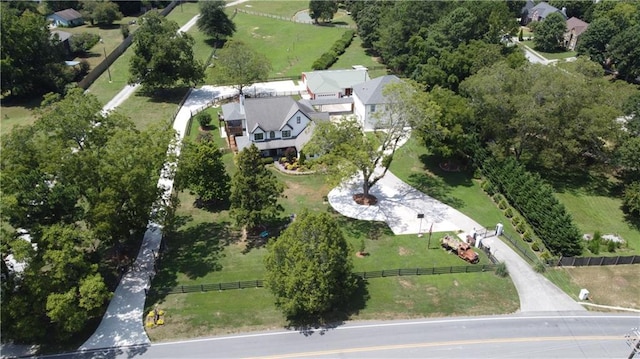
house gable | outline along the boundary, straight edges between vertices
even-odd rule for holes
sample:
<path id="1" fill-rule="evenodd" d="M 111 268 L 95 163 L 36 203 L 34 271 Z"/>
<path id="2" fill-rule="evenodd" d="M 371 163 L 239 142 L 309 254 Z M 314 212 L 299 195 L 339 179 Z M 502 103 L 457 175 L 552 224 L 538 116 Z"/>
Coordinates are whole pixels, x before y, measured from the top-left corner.
<path id="1" fill-rule="evenodd" d="M 331 70 L 326 70 L 307 72 L 303 72 L 302 79 L 306 87 L 312 98 L 321 97 L 331 97 L 338 98 L 342 96 L 350 96 L 354 84 L 369 80 L 368 70 L 363 67 L 353 69 Z"/>
<path id="2" fill-rule="evenodd" d="M 64 26 L 71 27 L 81 25 L 85 23 L 80 13 L 74 9 L 70 8 L 56 12 L 48 16 L 47 15 L 47 19 L 53 22 L 57 26 Z"/>

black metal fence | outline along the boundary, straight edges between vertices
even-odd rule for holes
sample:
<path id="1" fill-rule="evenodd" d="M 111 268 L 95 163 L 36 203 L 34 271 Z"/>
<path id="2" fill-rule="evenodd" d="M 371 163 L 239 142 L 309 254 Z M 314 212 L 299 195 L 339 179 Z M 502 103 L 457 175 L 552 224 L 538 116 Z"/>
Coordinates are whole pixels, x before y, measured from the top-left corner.
<path id="1" fill-rule="evenodd" d="M 530 263 L 534 263 L 538 262 L 538 258 L 527 250 L 529 248 L 524 248 L 521 243 L 515 240 L 509 235 L 508 234 L 503 232 L 503 237 L 505 238 L 520 252 Z"/>
<path id="2" fill-rule="evenodd" d="M 547 262 L 548 265 L 553 266 L 595 266 L 614 265 L 640 264 L 640 256 L 633 255 L 631 256 L 623 256 L 601 257 L 562 257 L 558 260 L 551 261 Z"/>
<path id="3" fill-rule="evenodd" d="M 453 266 L 449 267 L 417 268 L 383 270 L 379 271 L 359 272 L 353 273 L 364 279 L 403 276 L 430 275 L 446 274 L 465 273 L 472 273 L 494 271 L 496 267 L 493 263 L 486 265 Z M 238 289 L 260 288 L 264 287 L 264 280 L 252 280 L 250 281 L 242 281 L 222 283 L 194 285 L 183 285 L 170 288 L 168 287 L 154 289 L 150 289 L 149 293 L 165 295 L 174 294 L 200 292 L 219 291 Z"/>

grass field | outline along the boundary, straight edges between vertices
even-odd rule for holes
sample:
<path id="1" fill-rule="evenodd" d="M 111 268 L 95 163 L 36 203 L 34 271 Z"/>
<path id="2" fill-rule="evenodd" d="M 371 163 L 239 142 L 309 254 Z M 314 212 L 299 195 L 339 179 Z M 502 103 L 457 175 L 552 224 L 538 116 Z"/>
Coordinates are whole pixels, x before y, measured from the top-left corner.
<path id="1" fill-rule="evenodd" d="M 640 293 L 638 285 L 638 265 L 621 265 L 617 266 L 606 266 L 553 268 L 548 270 L 546 276 L 574 298 L 577 300 L 580 289 L 584 288 L 590 291 L 590 302 L 601 305 L 618 306 L 629 308 L 640 309 Z M 602 310 L 591 307 L 586 307 L 592 310 L 598 311 Z"/>
<path id="2" fill-rule="evenodd" d="M 559 60 L 577 56 L 577 52 L 573 51 L 555 52 L 553 53 L 543 52 L 536 49 L 533 40 L 527 40 L 529 41 L 524 41 L 520 42 L 520 43 L 529 47 L 548 60 L 553 60 L 557 59 Z"/>
<path id="3" fill-rule="evenodd" d="M 362 41 L 359 36 L 355 36 L 350 45 L 345 51 L 331 67 L 331 69 L 347 69 L 354 65 L 361 65 L 369 68 L 369 74 L 370 78 L 376 78 L 387 74 L 386 69 L 371 69 L 374 67 L 384 66 L 384 64 L 377 62 L 375 58 L 367 54 L 367 50 L 362 47 Z"/>
<path id="4" fill-rule="evenodd" d="M 271 63 L 272 71 L 268 77 L 293 76 L 298 76 L 304 71 L 309 71 L 313 63 L 321 54 L 330 49 L 334 42 L 347 30 L 338 28 L 293 23 L 293 22 L 275 20 L 270 18 L 239 13 L 233 18 L 237 28 L 234 38 L 245 42 L 256 51 L 265 55 Z"/>
<path id="5" fill-rule="evenodd" d="M 619 198 L 592 193 L 580 188 L 564 191 L 556 193 L 557 198 L 562 202 L 573 217 L 574 221 L 582 233 L 588 233 L 592 234 L 596 231 L 600 231 L 601 234 L 616 234 L 622 237 L 627 243 L 620 248 L 614 253 L 610 253 L 602 249 L 598 255 L 625 255 L 640 254 L 640 224 L 629 221 L 625 219 L 625 215 L 621 208 L 622 202 Z M 591 253 L 585 250 L 583 254 L 588 255 Z"/>
<path id="6" fill-rule="evenodd" d="M 248 1 L 229 8 L 231 9 L 238 8 L 254 12 L 275 15 L 285 17 L 293 17 L 298 12 L 308 9 L 309 4 L 308 1 L 281 1 L 264 0 L 260 1 Z"/>

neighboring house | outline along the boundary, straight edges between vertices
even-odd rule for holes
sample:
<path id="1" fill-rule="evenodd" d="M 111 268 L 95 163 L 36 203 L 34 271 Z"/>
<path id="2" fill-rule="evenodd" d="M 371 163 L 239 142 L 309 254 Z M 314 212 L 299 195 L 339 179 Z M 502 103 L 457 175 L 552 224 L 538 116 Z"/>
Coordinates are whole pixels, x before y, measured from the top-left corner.
<path id="1" fill-rule="evenodd" d="M 564 45 L 566 49 L 571 51 L 575 50 L 580 35 L 586 31 L 589 25 L 589 24 L 575 17 L 569 18 L 566 23 L 566 27 L 567 31 L 564 36 Z"/>
<path id="2" fill-rule="evenodd" d="M 83 25 L 84 21 L 81 14 L 77 11 L 71 8 L 65 10 L 59 11 L 46 17 L 49 21 L 55 26 L 64 27 L 73 27 Z"/>
<path id="3" fill-rule="evenodd" d="M 386 99 L 383 93 L 384 87 L 389 84 L 402 81 L 394 75 L 386 75 L 355 85 L 354 86 L 354 113 L 358 120 L 365 130 L 370 130 L 378 128 L 377 123 L 380 120 L 375 113 L 381 113 L 385 108 Z"/>
<path id="4" fill-rule="evenodd" d="M 302 72 L 302 81 L 311 99 L 332 98 L 339 98 L 353 95 L 353 85 L 359 83 L 369 80 L 368 69 L 362 66 L 354 66 L 353 69 L 333 70 L 327 70 L 307 72 Z"/>
<path id="5" fill-rule="evenodd" d="M 562 14 L 566 20 L 566 7 L 560 10 L 552 6 L 545 2 L 541 2 L 527 10 L 526 20 L 525 23 L 527 24 L 533 21 L 542 21 L 546 18 L 551 14 L 556 12 Z"/>
<path id="6" fill-rule="evenodd" d="M 72 54 L 70 43 L 70 39 L 72 35 L 72 34 L 64 31 L 56 30 L 52 30 L 51 33 L 52 38 L 56 36 L 57 36 L 60 41 L 60 45 L 64 50 L 66 58 Z"/>
<path id="7" fill-rule="evenodd" d="M 287 148 L 295 148 L 297 156 L 304 146 L 311 138 L 316 121 L 328 121 L 330 114 L 316 112 L 306 100 L 297 101 L 290 97 L 252 98 L 245 99 L 242 95 L 240 101 L 223 105 L 222 110 L 226 129 L 231 143 L 235 142 L 238 151 L 253 144 L 257 146 L 263 157 L 281 157 Z"/>

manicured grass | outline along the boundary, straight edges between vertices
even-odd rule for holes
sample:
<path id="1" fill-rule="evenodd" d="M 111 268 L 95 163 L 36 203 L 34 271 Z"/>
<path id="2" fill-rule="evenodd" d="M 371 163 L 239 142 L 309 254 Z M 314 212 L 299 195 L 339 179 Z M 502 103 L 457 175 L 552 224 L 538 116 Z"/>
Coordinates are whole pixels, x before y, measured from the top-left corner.
<path id="1" fill-rule="evenodd" d="M 308 9 L 309 2 L 305 1 L 281 1 L 264 0 L 260 1 L 248 1 L 229 8 L 232 9 L 237 8 L 249 11 L 280 16 L 293 18 L 294 15 L 299 11 Z"/>
<path id="2" fill-rule="evenodd" d="M 519 43 L 526 45 L 527 46 L 548 60 L 560 59 L 564 59 L 577 56 L 577 52 L 573 51 L 556 52 L 554 53 L 543 52 L 536 49 L 533 40 L 528 40 L 530 41 L 523 41 Z"/>
<path id="3" fill-rule="evenodd" d="M 132 96 L 121 104 L 117 109 L 118 112 L 130 118 L 136 125 L 137 129 L 144 129 L 153 124 L 158 123 L 171 124 L 178 109 L 178 105 L 187 92 L 188 88 L 175 88 L 153 96 L 144 95 L 139 91 L 135 92 Z"/>
<path id="4" fill-rule="evenodd" d="M 351 316 L 351 320 L 417 318 L 422 317 L 505 314 L 515 312 L 519 304 L 514 286 L 508 278 L 499 278 L 491 272 L 433 276 L 380 278 L 369 280 L 367 286 L 369 298 L 361 310 Z M 170 295 L 159 303 L 159 307 L 165 311 L 165 326 L 146 330 L 153 342 L 196 337 L 281 328 L 287 324 L 286 320 L 275 306 L 273 297 L 267 288 Z"/>
<path id="5" fill-rule="evenodd" d="M 268 77 L 293 76 L 298 76 L 304 71 L 309 71 L 314 61 L 323 53 L 329 49 L 338 38 L 347 30 L 339 28 L 301 24 L 264 17 L 238 13 L 234 19 L 237 29 L 234 39 L 243 41 L 256 51 L 265 55 L 271 63 L 272 71 Z"/>
<path id="6" fill-rule="evenodd" d="M 557 198 L 563 203 L 572 216 L 581 233 L 588 233 L 592 234 L 596 231 L 600 231 L 603 234 L 616 234 L 622 237 L 628 243 L 620 248 L 614 253 L 610 253 L 605 250 L 600 251 L 599 256 L 614 255 L 625 255 L 640 254 L 640 227 L 625 220 L 625 215 L 621 208 L 623 202 L 618 198 L 594 194 L 579 190 L 577 191 L 568 191 L 556 193 Z M 590 255 L 589 251 L 585 250 L 584 255 Z"/>
<path id="7" fill-rule="evenodd" d="M 362 47 L 362 41 L 359 36 L 355 36 L 350 45 L 345 51 L 331 67 L 331 69 L 346 69 L 350 68 L 354 65 L 361 65 L 369 68 L 369 77 L 374 78 L 388 74 L 387 73 L 386 69 L 371 69 L 374 67 L 384 66 L 384 64 L 377 62 L 375 58 L 367 53 L 368 50 Z"/>
<path id="8" fill-rule="evenodd" d="M 17 101 L 13 99 L 8 101 L 2 98 L 0 108 L 0 134 L 9 133 L 13 127 L 17 125 L 29 125 L 34 123 L 36 119 L 34 111 L 35 108 L 39 107 L 42 99 L 40 98 L 33 98 L 25 100 Z"/>
<path id="9" fill-rule="evenodd" d="M 192 2 L 184 2 L 174 8 L 166 17 L 167 19 L 175 22 L 182 26 L 184 25 L 196 15 L 199 14 L 199 4 Z"/>

